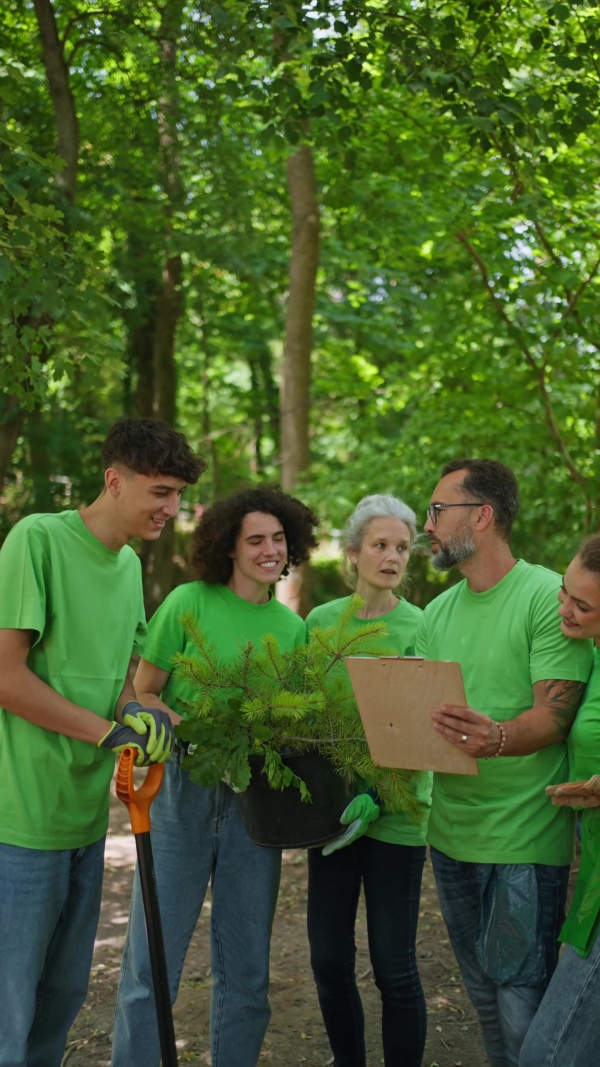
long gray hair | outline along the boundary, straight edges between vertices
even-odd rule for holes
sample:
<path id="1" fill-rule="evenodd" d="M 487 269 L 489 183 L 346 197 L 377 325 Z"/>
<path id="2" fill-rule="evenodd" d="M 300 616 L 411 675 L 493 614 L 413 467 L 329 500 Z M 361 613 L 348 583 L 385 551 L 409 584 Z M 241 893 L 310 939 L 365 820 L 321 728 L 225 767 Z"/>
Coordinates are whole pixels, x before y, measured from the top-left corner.
<path id="1" fill-rule="evenodd" d="M 341 535 L 341 544 L 344 550 L 344 559 L 345 579 L 352 589 L 356 588 L 357 578 L 357 567 L 349 561 L 348 554 L 348 548 L 359 553 L 368 525 L 376 518 L 388 518 L 399 519 L 405 523 L 409 531 L 411 550 L 417 537 L 417 521 L 415 513 L 403 500 L 388 494 L 376 494 L 362 498 L 347 521 Z"/>

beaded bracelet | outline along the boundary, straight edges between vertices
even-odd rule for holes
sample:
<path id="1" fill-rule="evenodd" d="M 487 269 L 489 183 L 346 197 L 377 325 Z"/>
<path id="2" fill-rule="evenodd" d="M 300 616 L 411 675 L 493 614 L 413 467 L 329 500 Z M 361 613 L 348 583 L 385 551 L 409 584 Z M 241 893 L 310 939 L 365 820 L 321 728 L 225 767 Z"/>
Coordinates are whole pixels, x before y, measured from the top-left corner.
<path id="1" fill-rule="evenodd" d="M 500 743 L 498 748 L 494 754 L 487 758 L 496 758 L 501 755 L 506 743 L 507 737 L 506 733 L 503 727 L 500 723 L 496 722 L 494 723 L 498 728 L 500 732 L 501 738 Z"/>

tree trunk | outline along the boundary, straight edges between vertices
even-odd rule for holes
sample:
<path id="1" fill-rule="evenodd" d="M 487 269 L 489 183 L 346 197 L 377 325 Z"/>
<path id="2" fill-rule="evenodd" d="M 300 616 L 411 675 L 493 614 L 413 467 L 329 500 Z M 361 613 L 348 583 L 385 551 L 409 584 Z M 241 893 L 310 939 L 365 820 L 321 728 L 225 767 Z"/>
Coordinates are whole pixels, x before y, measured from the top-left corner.
<path id="1" fill-rule="evenodd" d="M 155 321 L 155 314 L 153 309 L 148 309 L 147 313 L 131 327 L 129 336 L 130 364 L 136 370 L 136 381 L 133 406 L 137 417 L 153 417 L 153 372 Z"/>
<path id="2" fill-rule="evenodd" d="M 310 461 L 309 439 L 310 375 L 316 276 L 319 252 L 319 215 L 313 159 L 310 147 L 305 145 L 288 158 L 287 167 L 293 226 L 285 345 L 281 379 L 280 413 L 281 445 L 281 479 L 283 488 L 289 491 L 294 490 L 299 474 L 308 468 Z"/>
<path id="3" fill-rule="evenodd" d="M 57 137 L 57 152 L 65 162 L 65 167 L 57 173 L 55 181 L 57 188 L 70 204 L 74 202 L 76 186 L 78 155 L 79 131 L 74 99 L 69 87 L 69 71 L 65 60 L 62 42 L 59 38 L 54 10 L 50 0 L 34 0 L 34 9 L 39 29 L 44 66 L 54 113 Z M 26 419 L 26 413 L 14 397 L 7 397 L 3 405 L 4 410 L 0 415 L 0 492 L 10 467 L 15 446 Z M 26 316 L 28 324 L 32 324 L 31 318 Z M 47 320 L 39 320 L 40 325 Z"/>
<path id="4" fill-rule="evenodd" d="M 165 194 L 164 225 L 164 260 L 162 274 L 162 286 L 157 297 L 153 349 L 153 371 L 152 414 L 174 425 L 176 418 L 176 400 L 177 388 L 175 358 L 176 329 L 182 310 L 182 260 L 174 231 L 175 219 L 185 206 L 181 179 L 177 125 L 179 106 L 177 78 L 177 53 L 183 13 L 183 0 L 169 0 L 163 8 L 159 39 L 160 58 L 159 69 L 160 86 L 157 112 L 159 145 L 159 168 L 162 187 Z M 159 541 L 145 544 L 142 559 L 144 566 L 146 608 L 150 616 L 173 588 L 175 533 L 174 522 L 168 522 Z"/>
<path id="5" fill-rule="evenodd" d="M 220 462 L 216 440 L 212 433 L 210 382 L 209 369 L 212 354 L 207 323 L 204 312 L 202 297 L 200 295 L 197 300 L 198 317 L 196 321 L 199 328 L 199 334 L 198 339 L 200 344 L 201 362 L 202 405 L 201 412 L 204 447 L 209 452 L 213 486 L 213 500 L 217 500 L 221 493 L 221 477 Z"/>
<path id="6" fill-rule="evenodd" d="M 39 409 L 35 409 L 29 414 L 28 423 L 28 437 L 34 497 L 33 502 L 33 513 L 48 513 L 54 509 L 54 485 L 50 479 L 51 471 L 50 457 L 47 446 L 47 436 L 48 426 L 43 412 Z"/>
<path id="7" fill-rule="evenodd" d="M 79 134 L 75 103 L 69 84 L 69 71 L 65 60 L 62 42 L 59 38 L 54 11 L 50 0 L 32 0 L 40 33 L 44 66 L 54 111 L 57 135 L 57 152 L 65 161 L 65 168 L 57 174 L 56 185 L 71 205 L 74 201 L 77 175 Z"/>
<path id="8" fill-rule="evenodd" d="M 126 414 L 148 417 L 153 417 L 154 381 L 154 355 L 157 299 L 162 285 L 160 260 L 154 249 L 154 235 L 148 228 L 144 199 L 133 194 L 131 208 L 132 221 L 128 229 L 123 268 L 135 295 L 134 307 L 123 308 L 123 318 L 127 335 L 127 377 L 124 390 Z"/>
<path id="9" fill-rule="evenodd" d="M 11 464 L 13 453 L 25 419 L 25 413 L 14 396 L 10 396 L 0 397 L 0 498 L 2 497 L 3 489 Z"/>
<path id="10" fill-rule="evenodd" d="M 280 409 L 281 457 L 281 484 L 288 493 L 294 490 L 299 476 L 310 466 L 309 430 L 311 358 L 316 277 L 319 253 L 319 214 L 313 158 L 310 146 L 304 145 L 288 158 L 287 168 L 293 226 L 285 345 L 281 379 Z M 310 607 L 309 568 L 305 564 L 278 587 L 278 598 L 304 616 Z"/>

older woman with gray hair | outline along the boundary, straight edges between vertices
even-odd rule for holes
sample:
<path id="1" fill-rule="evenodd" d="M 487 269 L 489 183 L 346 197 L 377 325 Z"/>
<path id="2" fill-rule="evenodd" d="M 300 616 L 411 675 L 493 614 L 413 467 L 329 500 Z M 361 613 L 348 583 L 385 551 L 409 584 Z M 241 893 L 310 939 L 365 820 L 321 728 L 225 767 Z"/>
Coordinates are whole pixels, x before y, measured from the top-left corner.
<path id="1" fill-rule="evenodd" d="M 426 1033 L 426 1007 L 416 962 L 416 934 L 427 825 L 431 796 L 431 774 L 419 771 L 411 781 L 419 814 L 417 822 L 405 814 L 388 814 L 378 801 L 364 794 L 352 803 L 367 808 L 357 825 L 363 836 L 343 835 L 321 851 L 309 850 L 308 930 L 312 966 L 323 1016 L 336 1067 L 366 1067 L 363 1009 L 355 978 L 355 923 L 361 884 L 365 895 L 369 948 L 375 982 L 382 997 L 382 1035 L 385 1067 L 421 1067 Z M 349 583 L 365 601 L 353 623 L 358 628 L 374 618 L 387 623 L 390 643 L 399 655 L 411 655 L 421 610 L 398 594 L 416 536 L 416 515 L 403 501 L 387 494 L 363 497 L 345 526 L 343 537 Z M 347 596 L 316 608 L 307 617 L 308 630 L 335 624 L 348 602 Z"/>

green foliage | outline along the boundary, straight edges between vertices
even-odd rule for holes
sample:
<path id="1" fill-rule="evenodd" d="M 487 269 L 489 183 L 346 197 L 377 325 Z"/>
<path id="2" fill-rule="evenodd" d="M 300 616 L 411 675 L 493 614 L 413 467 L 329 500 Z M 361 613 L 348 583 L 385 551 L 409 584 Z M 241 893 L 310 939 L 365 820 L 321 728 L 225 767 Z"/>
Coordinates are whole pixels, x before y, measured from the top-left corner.
<path id="1" fill-rule="evenodd" d="M 371 758 L 343 659 L 348 656 L 373 656 L 389 654 L 385 623 L 374 621 L 358 630 L 351 623 L 362 604 L 360 597 L 353 596 L 336 626 L 311 631 L 306 644 L 293 652 L 282 652 L 274 635 L 264 637 L 259 647 L 248 642 L 233 661 L 223 662 L 190 615 L 181 619 L 196 647 L 194 657 L 178 655 L 175 670 L 198 694 L 188 718 L 177 727 L 178 735 L 195 746 L 183 764 L 195 783 L 208 787 L 223 779 L 242 792 L 250 782 L 249 756 L 262 756 L 269 786 L 277 790 L 292 785 L 300 789 L 303 800 L 311 800 L 305 784 L 285 763 L 286 752 L 315 750 L 332 762 L 339 774 L 372 783 L 388 810 L 415 813 L 414 797 L 409 785 L 414 772 L 375 767 Z"/>
<path id="2" fill-rule="evenodd" d="M 311 598 L 315 604 L 323 604 L 327 602 L 347 595 L 348 590 L 342 574 L 339 561 L 334 559 L 325 558 L 310 562 L 310 584 Z"/>
<path id="3" fill-rule="evenodd" d="M 98 257 L 79 228 L 77 215 L 58 191 L 56 181 L 64 165 L 44 127 L 48 118 L 44 79 L 40 71 L 0 51 L 0 356 L 0 393 L 16 398 L 26 410 L 42 407 L 50 393 L 65 379 L 72 381 L 84 359 L 97 366 L 106 343 L 98 328 L 102 312 L 104 278 L 98 268 Z"/>
<path id="4" fill-rule="evenodd" d="M 285 329 L 290 223 L 284 160 L 300 137 L 312 145 L 319 185 L 322 239 L 315 320 L 311 421 L 313 463 L 298 492 L 319 511 L 325 531 L 338 529 L 362 494 L 384 490 L 403 495 L 422 517 L 443 461 L 462 453 L 496 456 L 515 468 L 524 505 L 515 532 L 515 550 L 533 560 L 563 570 L 584 531 L 599 528 L 600 424 L 597 415 L 600 350 L 598 235 L 598 98 L 600 19 L 597 7 L 581 4 L 374 0 L 364 3 L 223 0 L 215 5 L 186 4 L 178 50 L 177 80 L 183 204 L 173 223 L 173 241 L 184 262 L 177 354 L 179 425 L 210 459 L 210 471 L 187 497 L 205 503 L 249 481 L 279 478 L 278 376 Z M 32 6 L 19 1 L 0 14 L 4 40 L 12 45 L 0 72 L 0 437 L 4 429 L 6 396 L 35 411 L 21 426 L 3 498 L 5 522 L 33 509 L 88 502 L 98 483 L 97 443 L 116 414 L 138 410 L 141 354 L 151 335 L 161 281 L 165 195 L 159 179 L 159 134 L 156 118 L 160 12 L 154 4 L 110 1 L 89 12 L 69 0 L 53 3 L 78 113 L 80 145 L 76 206 L 68 209 L 57 193 L 56 134 Z M 442 587 L 417 560 L 416 598 L 422 603 Z M 315 587 L 317 601 L 339 594 L 334 573 Z"/>

